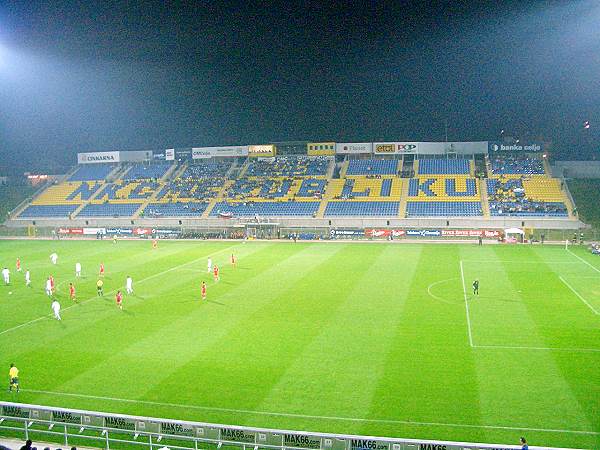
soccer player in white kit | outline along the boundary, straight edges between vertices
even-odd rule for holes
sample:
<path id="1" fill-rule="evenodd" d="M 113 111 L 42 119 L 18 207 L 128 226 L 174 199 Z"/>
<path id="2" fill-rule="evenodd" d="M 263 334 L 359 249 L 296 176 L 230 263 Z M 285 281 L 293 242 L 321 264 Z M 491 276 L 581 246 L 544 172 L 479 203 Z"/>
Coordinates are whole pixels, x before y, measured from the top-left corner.
<path id="1" fill-rule="evenodd" d="M 30 271 L 26 269 L 25 276 L 26 287 L 31 287 L 30 284 L 31 284 L 30 275 Z"/>
<path id="2" fill-rule="evenodd" d="M 4 282 L 7 286 L 10 282 L 10 272 L 8 268 L 6 267 L 4 267 L 2 271 L 3 278 L 4 280 Z"/>
<path id="3" fill-rule="evenodd" d="M 52 296 L 52 284 L 50 278 L 48 277 L 46 281 L 45 289 L 46 293 L 48 296 Z"/>
<path id="4" fill-rule="evenodd" d="M 209 256 L 207 264 L 207 273 L 210 273 L 212 269 L 212 260 Z"/>
<path id="5" fill-rule="evenodd" d="M 127 294 L 133 294 L 132 279 L 129 275 L 126 280 L 126 290 Z"/>
<path id="6" fill-rule="evenodd" d="M 58 320 L 60 321 L 61 320 L 60 313 L 60 309 L 61 307 L 59 302 L 55 299 L 54 299 L 51 306 L 54 313 L 54 317 Z"/>
<path id="7" fill-rule="evenodd" d="M 75 265 L 75 276 L 77 277 L 81 277 L 81 265 L 78 261 Z"/>
<path id="8" fill-rule="evenodd" d="M 50 257 L 52 264 L 56 265 L 57 263 L 58 255 L 56 253 L 52 253 L 50 256 Z"/>

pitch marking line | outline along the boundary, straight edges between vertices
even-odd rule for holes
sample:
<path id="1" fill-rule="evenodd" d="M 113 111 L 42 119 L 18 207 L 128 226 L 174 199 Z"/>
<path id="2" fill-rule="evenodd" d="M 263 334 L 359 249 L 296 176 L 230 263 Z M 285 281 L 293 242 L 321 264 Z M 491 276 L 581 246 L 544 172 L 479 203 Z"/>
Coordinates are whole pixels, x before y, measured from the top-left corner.
<path id="1" fill-rule="evenodd" d="M 434 286 L 445 283 L 449 281 L 455 280 L 457 278 L 450 278 L 448 279 L 442 280 L 431 283 L 427 288 L 427 292 L 430 296 L 436 300 L 440 301 L 447 304 L 455 305 L 458 303 L 449 301 L 432 293 L 431 290 Z"/>
<path id="2" fill-rule="evenodd" d="M 599 315 L 600 315 L 600 312 L 597 310 L 580 295 L 563 277 L 559 275 L 559 279 L 580 299 L 594 314 Z"/>
<path id="3" fill-rule="evenodd" d="M 471 323 L 470 318 L 469 305 L 468 301 L 466 288 L 464 276 L 463 262 L 464 261 L 460 260 L 460 269 L 464 298 L 466 313 L 467 325 L 469 341 L 470 347 L 474 348 L 472 333 Z"/>
<path id="4" fill-rule="evenodd" d="M 522 264 L 529 264 L 538 265 L 543 263 L 548 264 L 580 264 L 575 261 L 548 261 L 542 260 L 538 261 L 534 260 L 464 260 L 464 262 L 471 263 L 499 263 Z"/>
<path id="5" fill-rule="evenodd" d="M 600 269 L 599 269 L 584 259 L 577 255 L 567 248 L 567 252 L 579 259 L 582 262 L 590 267 L 595 271 L 599 273 L 600 273 Z"/>
<path id="6" fill-rule="evenodd" d="M 490 345 L 475 345 L 475 348 L 488 349 L 504 349 L 527 350 L 557 351 L 580 352 L 600 352 L 600 349 L 590 348 L 571 348 L 549 347 L 521 346 Z"/>
<path id="7" fill-rule="evenodd" d="M 230 251 L 231 246 L 224 249 L 213 253 L 179 265 L 158 273 L 152 275 L 137 281 L 136 280 L 136 285 L 165 274 L 179 269 L 184 266 L 198 262 L 209 257 L 212 257 L 225 251 Z M 37 322 L 46 318 L 52 318 L 54 314 L 48 314 L 10 328 L 0 331 L 0 335 L 7 333 Z M 94 296 L 75 304 L 73 304 L 65 308 L 61 308 L 61 312 L 63 312 L 74 307 L 82 305 L 98 297 L 99 296 Z M 111 294 L 116 292 L 119 288 L 106 292 L 106 294 Z"/>
<path id="8" fill-rule="evenodd" d="M 331 420 L 356 422 L 397 424 L 419 426 L 437 426 L 442 427 L 511 430 L 530 431 L 554 433 L 593 435 L 600 435 L 600 432 L 583 430 L 572 430 L 540 428 L 518 427 L 495 425 L 458 424 L 454 423 L 432 422 L 420 422 L 405 420 L 381 419 L 357 418 L 337 416 L 327 416 L 277 412 L 261 411 L 193 405 L 188 405 L 173 403 L 166 403 L 154 401 L 126 399 L 110 397 L 40 390 L 28 389 L 21 389 L 22 392 L 26 392 L 51 395 L 93 399 L 145 405 L 170 407 L 207 411 L 224 412 L 242 414 L 297 418 L 304 419 Z"/>

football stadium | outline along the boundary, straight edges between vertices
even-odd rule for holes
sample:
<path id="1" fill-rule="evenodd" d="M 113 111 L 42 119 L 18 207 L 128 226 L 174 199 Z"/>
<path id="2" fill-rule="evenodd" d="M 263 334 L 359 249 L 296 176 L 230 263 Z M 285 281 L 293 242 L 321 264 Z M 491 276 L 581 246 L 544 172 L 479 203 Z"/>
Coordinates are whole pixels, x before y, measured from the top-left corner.
<path id="1" fill-rule="evenodd" d="M 103 128 L 90 140 L 66 142 L 49 133 L 40 138 L 59 149 L 7 151 L 0 175 L 1 223 L 0 228 L 0 365 L 8 382 L 0 392 L 0 449 L 37 449 L 439 450 L 600 449 L 600 160 L 600 136 L 587 119 L 577 130 L 583 137 L 569 147 L 543 135 L 544 125 L 531 124 L 532 133 L 478 131 L 476 140 L 468 127 L 442 139 L 406 133 L 384 121 L 380 123 L 382 139 L 347 137 L 344 123 L 320 139 L 292 140 L 255 138 L 253 124 L 237 142 L 195 138 L 199 144 L 129 146 L 97 147 Z M 161 130 L 141 137 L 141 142 L 176 142 Z M 137 142 L 127 124 L 113 132 Z M 172 24 L 184 24 L 183 12 L 175 9 Z M 317 135 L 318 126 L 307 126 L 305 135 Z M 190 90 L 200 89 L 201 81 L 187 81 Z M 23 136 L 34 125 L 20 124 Z M 234 126 L 225 119 L 218 127 Z"/>

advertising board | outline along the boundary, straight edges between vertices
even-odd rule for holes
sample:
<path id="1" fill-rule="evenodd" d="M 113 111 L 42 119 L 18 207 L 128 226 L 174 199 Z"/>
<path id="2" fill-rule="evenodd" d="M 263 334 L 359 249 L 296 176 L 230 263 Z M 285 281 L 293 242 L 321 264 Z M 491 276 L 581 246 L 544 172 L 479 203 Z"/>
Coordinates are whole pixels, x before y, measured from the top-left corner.
<path id="1" fill-rule="evenodd" d="M 377 143 L 373 143 L 373 154 L 413 154 L 418 153 L 419 149 L 419 143 L 415 142 L 381 142 Z"/>
<path id="2" fill-rule="evenodd" d="M 331 156 L 335 155 L 336 151 L 336 144 L 333 142 L 318 142 L 314 143 L 307 143 L 307 155 L 312 156 Z"/>
<path id="3" fill-rule="evenodd" d="M 461 230 L 442 230 L 442 236 L 467 237 L 476 237 L 480 236 L 490 238 L 497 238 L 501 236 L 500 231 L 496 230 L 489 230 L 467 229 L 463 229 Z"/>
<path id="4" fill-rule="evenodd" d="M 199 147 L 191 149 L 192 153 L 192 159 L 205 159 L 215 157 L 243 157 L 248 155 L 248 146 L 225 146 L 221 147 Z"/>
<path id="5" fill-rule="evenodd" d="M 164 153 L 166 162 L 167 161 L 173 161 L 175 158 L 175 149 L 166 149 Z"/>
<path id="6" fill-rule="evenodd" d="M 106 234 L 106 228 L 102 228 L 92 227 L 93 228 L 85 227 L 87 228 L 83 228 L 83 234 L 86 235 Z"/>
<path id="7" fill-rule="evenodd" d="M 537 142 L 530 142 L 522 143 L 506 144 L 501 142 L 495 141 L 497 142 L 488 142 L 488 149 L 489 153 L 502 151 L 513 152 L 540 152 L 544 151 L 544 144 Z"/>
<path id="8" fill-rule="evenodd" d="M 398 229 L 382 229 L 366 228 L 364 231 L 364 235 L 368 237 L 381 238 L 396 237 L 400 237 L 406 235 L 406 231 Z"/>
<path id="9" fill-rule="evenodd" d="M 71 234 L 82 235 L 83 233 L 83 228 L 62 228 L 62 227 L 58 229 L 58 233 L 61 234 Z"/>
<path id="10" fill-rule="evenodd" d="M 373 144 L 369 142 L 370 143 L 336 143 L 335 150 L 336 154 L 371 154 L 373 151 Z"/>
<path id="11" fill-rule="evenodd" d="M 110 151 L 108 152 L 96 152 L 78 153 L 77 157 L 78 159 L 78 164 L 108 163 L 114 163 L 120 161 L 120 151 Z"/>
<path id="12" fill-rule="evenodd" d="M 364 234 L 364 230 L 360 229 L 331 229 L 330 232 L 330 236 L 331 238 L 342 237 L 354 237 L 363 236 Z"/>
<path id="13" fill-rule="evenodd" d="M 406 230 L 406 235 L 409 236 L 424 237 L 437 236 L 441 236 L 442 234 L 441 230 Z"/>
<path id="14" fill-rule="evenodd" d="M 440 155 L 447 154 L 464 154 L 468 155 L 477 154 L 486 154 L 488 150 L 488 141 L 480 141 L 476 142 L 418 142 L 418 154 L 436 154 Z"/>
<path id="15" fill-rule="evenodd" d="M 269 144 L 267 145 L 252 145 L 248 146 L 248 156 L 253 157 L 274 157 L 276 154 L 276 149 L 275 145 Z"/>

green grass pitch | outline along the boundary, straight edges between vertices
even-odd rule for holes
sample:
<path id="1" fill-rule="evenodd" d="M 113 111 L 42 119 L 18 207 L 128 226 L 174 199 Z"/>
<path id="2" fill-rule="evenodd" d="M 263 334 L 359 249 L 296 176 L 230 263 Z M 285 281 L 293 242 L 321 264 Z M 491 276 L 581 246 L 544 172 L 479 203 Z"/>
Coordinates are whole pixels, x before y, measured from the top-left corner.
<path id="1" fill-rule="evenodd" d="M 580 247 L 475 245 L 436 245 L 361 243 L 204 242 L 161 241 L 156 251 L 145 241 L 0 241 L 0 263 L 12 269 L 11 286 L 0 286 L 0 368 L 7 378 L 11 361 L 19 367 L 22 391 L 18 395 L 3 388 L 0 400 L 230 424 L 329 432 L 481 442 L 515 443 L 522 434 L 533 444 L 600 449 L 600 260 Z M 51 318 L 50 303 L 42 288 L 47 274 L 55 275 L 63 319 L 61 323 Z M 133 276 L 135 295 L 125 295 L 123 312 L 115 307 L 114 290 L 124 287 L 126 275 Z M 96 298 L 95 287 L 100 262 L 106 263 L 105 298 Z M 14 271 L 17 256 L 32 273 L 33 288 L 25 288 L 23 275 Z M 221 281 L 217 283 L 206 273 L 208 255 L 221 267 Z M 68 297 L 68 282 L 75 281 L 80 305 L 72 305 Z M 200 301 L 201 280 L 208 282 L 208 301 Z M 77 260 L 83 264 L 83 279 L 75 280 L 74 267 Z M 480 296 L 472 296 L 471 282 L 480 280 Z M 59 255 L 58 266 L 52 266 L 48 256 L 55 250 Z M 232 252 L 239 259 L 236 269 L 228 261 Z"/>

